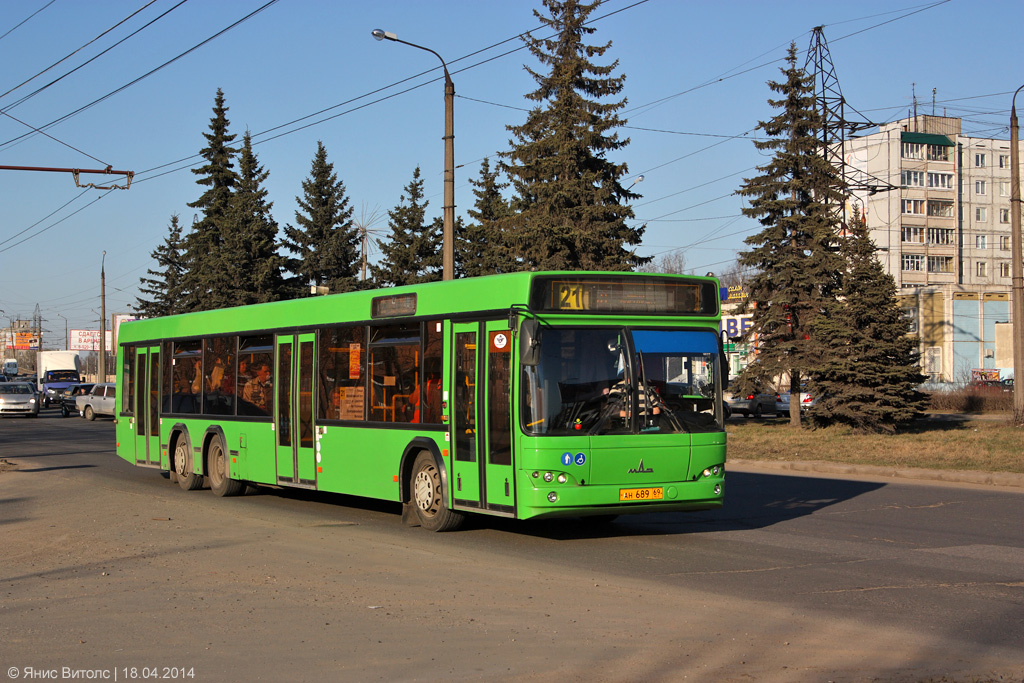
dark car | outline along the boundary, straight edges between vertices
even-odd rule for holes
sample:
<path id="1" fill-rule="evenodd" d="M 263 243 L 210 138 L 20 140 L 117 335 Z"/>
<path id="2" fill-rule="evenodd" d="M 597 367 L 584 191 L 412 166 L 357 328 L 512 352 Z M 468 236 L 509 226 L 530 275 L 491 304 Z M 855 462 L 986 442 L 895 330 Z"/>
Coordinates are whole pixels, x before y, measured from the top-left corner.
<path id="1" fill-rule="evenodd" d="M 86 395 L 90 393 L 94 385 L 91 383 L 85 383 L 81 384 L 73 384 L 62 391 L 60 395 L 59 401 L 62 417 L 66 417 L 70 414 L 78 412 L 76 405 L 76 398 L 81 395 Z"/>

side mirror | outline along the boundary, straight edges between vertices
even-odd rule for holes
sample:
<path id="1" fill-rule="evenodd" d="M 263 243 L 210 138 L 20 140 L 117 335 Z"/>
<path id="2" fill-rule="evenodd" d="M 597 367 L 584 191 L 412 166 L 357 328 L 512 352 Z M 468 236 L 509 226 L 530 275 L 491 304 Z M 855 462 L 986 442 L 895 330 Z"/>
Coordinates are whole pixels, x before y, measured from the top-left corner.
<path id="1" fill-rule="evenodd" d="M 539 364 L 540 356 L 540 325 L 536 319 L 525 319 L 522 324 L 520 331 L 519 342 L 520 364 L 524 366 L 535 366 Z"/>

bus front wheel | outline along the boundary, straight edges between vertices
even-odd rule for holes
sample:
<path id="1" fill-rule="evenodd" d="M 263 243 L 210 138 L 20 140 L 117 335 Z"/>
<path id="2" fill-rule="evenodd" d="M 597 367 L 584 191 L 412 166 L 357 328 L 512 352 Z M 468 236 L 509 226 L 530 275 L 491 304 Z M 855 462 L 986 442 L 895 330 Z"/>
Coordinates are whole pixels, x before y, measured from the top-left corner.
<path id="1" fill-rule="evenodd" d="M 179 436 L 175 447 L 173 465 L 174 471 L 177 476 L 177 481 L 179 485 L 183 490 L 188 491 L 196 490 L 202 487 L 203 481 L 203 475 L 199 475 L 193 472 L 192 460 L 188 445 L 187 439 L 183 436 Z"/>
<path id="2" fill-rule="evenodd" d="M 412 502 L 421 526 L 430 531 L 447 531 L 457 529 L 465 519 L 462 514 L 451 510 L 447 505 L 442 485 L 441 473 L 437 466 L 433 457 L 427 452 L 421 452 L 414 461 L 410 486 Z"/>
<path id="3" fill-rule="evenodd" d="M 226 452 L 220 439 L 215 437 L 211 443 L 207 458 L 207 471 L 209 476 L 211 489 L 217 496 L 225 497 L 238 495 L 244 491 L 245 485 L 240 481 L 230 478 Z"/>

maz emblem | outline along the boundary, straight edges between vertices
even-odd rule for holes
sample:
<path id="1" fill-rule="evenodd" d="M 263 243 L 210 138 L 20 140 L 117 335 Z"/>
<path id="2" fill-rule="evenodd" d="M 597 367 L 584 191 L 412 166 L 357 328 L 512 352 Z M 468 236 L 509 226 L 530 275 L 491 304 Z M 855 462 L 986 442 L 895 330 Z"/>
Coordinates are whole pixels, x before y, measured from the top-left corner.
<path id="1" fill-rule="evenodd" d="M 635 474 L 642 473 L 653 473 L 653 468 L 646 468 L 645 469 L 642 458 L 637 468 L 629 469 L 627 473 Z"/>

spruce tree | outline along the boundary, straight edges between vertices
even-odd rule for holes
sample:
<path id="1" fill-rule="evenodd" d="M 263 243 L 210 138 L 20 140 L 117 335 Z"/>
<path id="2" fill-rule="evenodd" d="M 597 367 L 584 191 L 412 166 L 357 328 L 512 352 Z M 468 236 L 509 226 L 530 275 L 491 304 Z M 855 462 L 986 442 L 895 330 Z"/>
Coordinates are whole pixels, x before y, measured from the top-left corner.
<path id="1" fill-rule="evenodd" d="M 441 222 L 436 220 L 428 224 L 425 219 L 428 204 L 423 195 L 423 183 L 418 165 L 414 171 L 412 180 L 405 188 L 398 205 L 388 212 L 390 235 L 388 240 L 377 239 L 376 242 L 381 252 L 379 264 L 370 267 L 377 287 L 394 286 L 435 281 L 442 279 Z"/>
<path id="2" fill-rule="evenodd" d="M 895 282 L 875 257 L 875 245 L 869 237 L 865 223 L 860 218 L 852 220 L 840 245 L 849 265 L 842 279 L 841 298 L 834 301 L 814 323 L 811 336 L 819 361 L 810 372 L 811 389 L 820 399 L 809 411 L 810 422 L 816 426 L 843 424 L 862 432 L 893 432 L 898 426 L 914 420 L 924 408 L 926 397 L 915 388 L 925 379 L 920 370 L 917 338 L 908 334 L 909 325 L 899 305 Z"/>
<path id="3" fill-rule="evenodd" d="M 502 242 L 501 221 L 508 218 L 512 212 L 501 192 L 509 185 L 498 181 L 499 172 L 490 168 L 489 159 L 485 157 L 482 162 L 479 179 L 470 181 L 476 200 L 473 208 L 466 211 L 472 220 L 468 225 L 456 224 L 455 260 L 457 277 L 472 277 L 512 271 L 511 260 Z"/>
<path id="4" fill-rule="evenodd" d="M 745 181 L 738 193 L 748 199 L 749 205 L 741 210 L 747 216 L 758 219 L 764 229 L 744 240 L 752 249 L 739 253 L 739 264 L 752 271 L 748 281 L 749 297 L 743 305 L 752 312 L 752 325 L 747 335 L 759 337 L 758 360 L 743 372 L 759 381 L 789 373 L 791 397 L 791 424 L 799 426 L 801 377 L 818 362 L 810 338 L 816 319 L 834 299 L 843 262 L 836 252 L 836 225 L 830 207 L 842 203 L 837 173 L 821 153 L 817 136 L 823 124 L 815 106 L 813 77 L 796 66 L 796 46 L 791 44 L 782 73 L 784 81 L 768 81 L 770 89 L 782 97 L 768 102 L 779 111 L 772 119 L 758 124 L 768 139 L 753 142 L 759 151 L 773 153 L 770 163 L 757 169 L 761 174 Z"/>
<path id="5" fill-rule="evenodd" d="M 583 40 L 596 30 L 586 25 L 588 16 L 600 3 L 582 3 L 578 0 L 543 0 L 549 16 L 533 13 L 555 36 L 539 39 L 528 34 L 524 40 L 534 57 L 548 69 L 544 74 L 526 67 L 539 88 L 525 96 L 537 104 L 522 125 L 507 128 L 514 136 L 512 149 L 504 154 L 501 168 L 510 179 L 516 194 L 513 207 L 517 213 L 505 222 L 506 242 L 513 252 L 515 269 L 631 270 L 647 261 L 628 248 L 639 245 L 645 228 L 630 228 L 625 222 L 635 217 L 628 201 L 637 197 L 621 184 L 628 167 L 608 160 L 608 154 L 622 150 L 629 142 L 613 130 L 626 124 L 617 114 L 626 104 L 626 99 L 613 99 L 623 90 L 624 76 L 612 76 L 619 62 L 599 66 L 589 59 L 603 56 L 612 44 L 590 45 Z"/>
<path id="6" fill-rule="evenodd" d="M 199 152 L 207 164 L 191 171 L 201 177 L 195 182 L 207 188 L 199 199 L 187 205 L 202 211 L 203 216 L 192 225 L 192 232 L 186 237 L 185 311 L 206 310 L 233 305 L 230 267 L 225 264 L 224 238 L 231 229 L 230 218 L 232 196 L 237 180 L 233 162 L 237 150 L 229 146 L 236 136 L 228 133 L 229 123 L 222 90 L 218 89 L 215 97 L 214 114 L 210 121 L 210 133 L 203 133 L 208 145 Z"/>
<path id="7" fill-rule="evenodd" d="M 151 318 L 183 312 L 182 303 L 182 290 L 185 267 L 183 252 L 184 246 L 182 231 L 177 214 L 173 214 L 170 219 L 169 232 L 162 245 L 158 246 L 151 254 L 158 266 L 158 270 L 146 269 L 149 276 L 140 278 L 140 293 L 149 297 L 139 296 L 133 308 L 142 317 Z"/>
<path id="8" fill-rule="evenodd" d="M 267 200 L 268 193 L 264 186 L 269 174 L 260 164 L 252 149 L 251 135 L 246 130 L 239 158 L 239 177 L 230 212 L 231 229 L 224 237 L 224 259 L 232 275 L 230 286 L 232 305 L 241 305 L 276 301 L 286 297 L 283 275 L 285 260 L 278 251 L 278 226 L 271 214 L 273 203 Z"/>
<path id="9" fill-rule="evenodd" d="M 347 197 L 344 183 L 337 178 L 333 164 L 328 161 L 326 149 L 322 141 L 318 141 L 317 150 L 312 162 L 310 176 L 302 182 L 303 197 L 295 197 L 300 209 L 295 213 L 296 227 L 286 225 L 283 245 L 298 257 L 290 262 L 289 269 L 295 274 L 300 294 L 309 295 L 309 285 L 326 286 L 333 293 L 352 291 L 360 287 L 358 275 L 360 264 L 360 234 L 353 221 L 353 210 Z"/>

